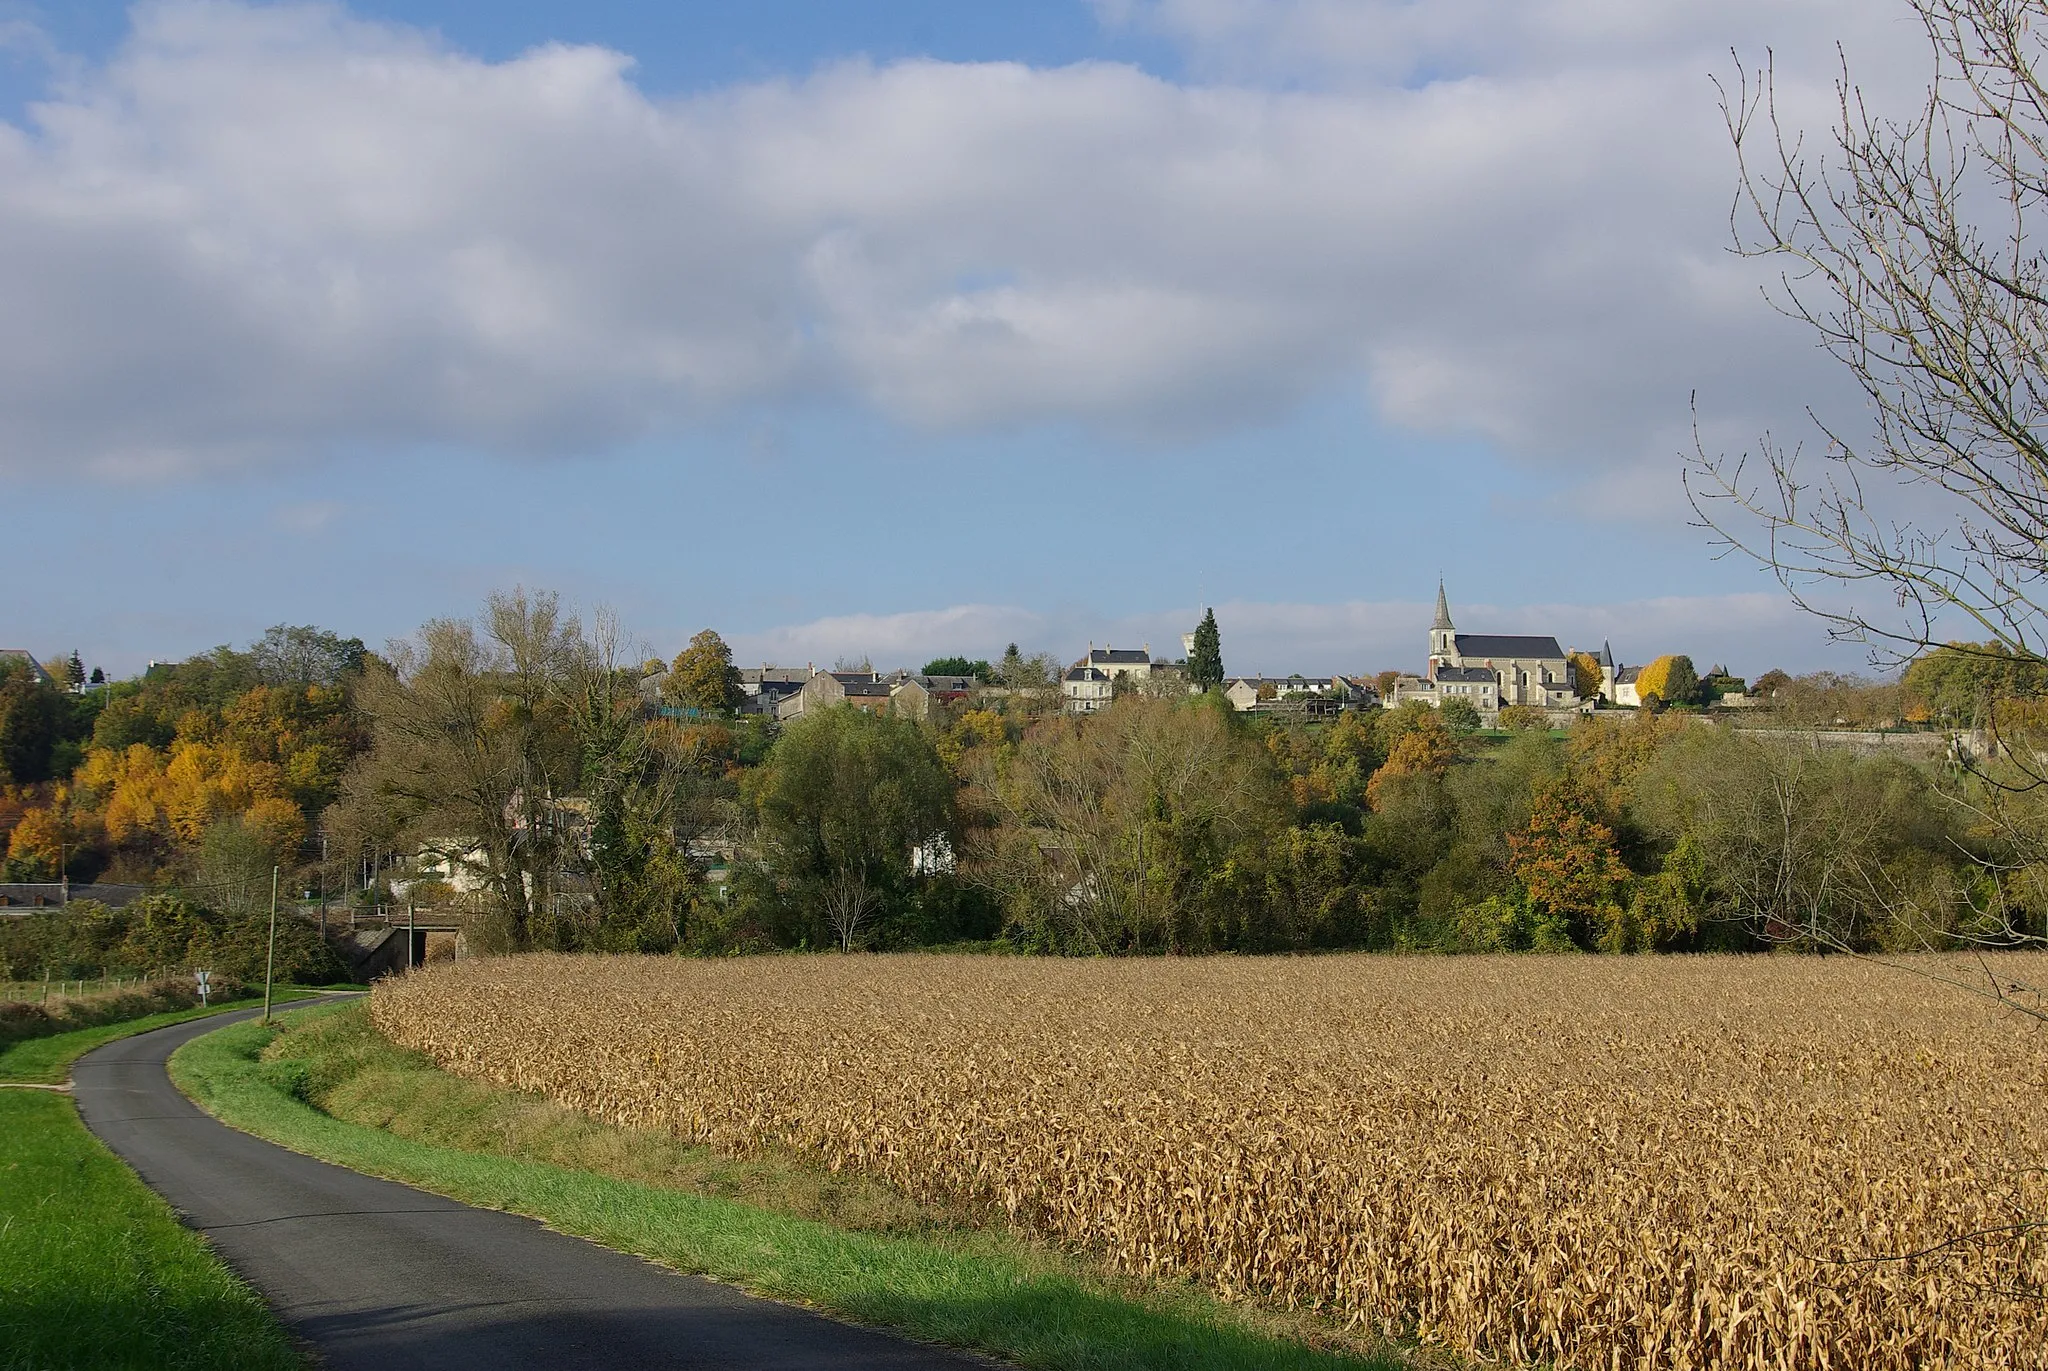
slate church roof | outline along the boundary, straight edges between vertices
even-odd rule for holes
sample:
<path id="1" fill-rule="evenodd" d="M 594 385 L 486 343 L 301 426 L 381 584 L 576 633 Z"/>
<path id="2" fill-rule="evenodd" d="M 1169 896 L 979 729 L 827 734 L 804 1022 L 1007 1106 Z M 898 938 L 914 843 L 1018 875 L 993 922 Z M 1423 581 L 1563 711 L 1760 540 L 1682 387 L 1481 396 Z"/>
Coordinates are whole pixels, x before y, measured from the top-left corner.
<path id="1" fill-rule="evenodd" d="M 1459 634 L 1455 638 L 1456 651 L 1460 657 L 1491 659 L 1509 658 L 1530 659 L 1562 659 L 1566 656 L 1554 636 Z"/>

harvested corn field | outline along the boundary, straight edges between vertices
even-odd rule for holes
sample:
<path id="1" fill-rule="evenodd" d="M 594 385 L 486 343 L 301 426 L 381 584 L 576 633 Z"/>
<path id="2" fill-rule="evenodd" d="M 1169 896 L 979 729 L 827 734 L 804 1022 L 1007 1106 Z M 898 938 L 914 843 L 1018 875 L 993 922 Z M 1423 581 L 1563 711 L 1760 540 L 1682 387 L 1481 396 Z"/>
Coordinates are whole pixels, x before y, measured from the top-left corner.
<path id="1" fill-rule="evenodd" d="M 2027 1226 L 2048 1210 L 2048 1034 L 1953 989 L 1887 968 L 1833 958 L 1548 958 L 1061 961 L 917 956 L 684 960 L 531 956 L 437 967 L 377 988 L 371 1012 L 382 1031 L 456 1072 L 539 1093 L 624 1126 L 661 1129 L 734 1151 L 779 1145 L 885 1178 L 913 1193 L 998 1204 L 1021 1222 L 1136 1271 L 1188 1274 L 1221 1291 L 1448 1344 L 1479 1356 L 1589 1368 L 2048 1367 L 2048 1232 Z"/>

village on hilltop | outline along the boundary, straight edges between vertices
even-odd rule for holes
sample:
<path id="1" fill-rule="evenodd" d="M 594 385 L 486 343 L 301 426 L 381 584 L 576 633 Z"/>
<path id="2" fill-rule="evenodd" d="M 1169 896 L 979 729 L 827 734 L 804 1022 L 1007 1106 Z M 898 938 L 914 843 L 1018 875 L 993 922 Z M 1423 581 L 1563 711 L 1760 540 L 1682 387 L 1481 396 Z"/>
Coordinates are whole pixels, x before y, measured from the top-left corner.
<path id="1" fill-rule="evenodd" d="M 1605 641 L 1595 650 L 1562 648 L 1554 635 L 1460 634 L 1454 626 L 1445 589 L 1440 581 L 1424 675 L 1385 671 L 1370 675 L 1226 675 L 1218 683 L 1223 696 L 1239 711 L 1315 717 L 1359 709 L 1398 708 L 1413 701 L 1438 709 L 1460 702 L 1471 707 L 1482 727 L 1495 727 L 1504 707 L 1542 711 L 1554 725 L 1602 708 L 1636 708 L 1655 701 L 1641 688 L 1644 666 L 1622 667 Z M 925 718 L 936 705 L 1023 693 L 1048 694 L 1057 686 L 1064 711 L 1073 714 L 1097 713 L 1125 692 L 1165 697 L 1190 694 L 1201 687 L 1189 665 L 1196 652 L 1196 633 L 1183 634 L 1179 659 L 1154 656 L 1148 643 L 1134 649 L 1090 644 L 1085 655 L 1064 668 L 1040 658 L 986 671 L 877 670 L 870 664 L 834 667 L 766 665 L 739 669 L 744 712 L 790 721 L 812 710 L 840 704 Z M 1738 682 L 1717 671 L 1707 679 L 1722 686 L 1710 703 L 1734 709 L 1754 703 Z M 651 703 L 665 699 L 664 677 L 657 673 L 642 684 Z"/>

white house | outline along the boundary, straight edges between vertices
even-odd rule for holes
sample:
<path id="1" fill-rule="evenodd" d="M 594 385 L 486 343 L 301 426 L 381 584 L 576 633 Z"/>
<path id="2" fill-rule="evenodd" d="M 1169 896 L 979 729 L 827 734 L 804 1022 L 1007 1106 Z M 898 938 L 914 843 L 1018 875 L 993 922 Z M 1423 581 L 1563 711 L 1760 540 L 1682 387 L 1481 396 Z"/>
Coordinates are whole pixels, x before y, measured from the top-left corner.
<path id="1" fill-rule="evenodd" d="M 1109 707 L 1113 693 L 1114 680 L 1110 673 L 1083 662 L 1071 668 L 1061 678 L 1065 712 L 1076 714 L 1092 713 Z"/>

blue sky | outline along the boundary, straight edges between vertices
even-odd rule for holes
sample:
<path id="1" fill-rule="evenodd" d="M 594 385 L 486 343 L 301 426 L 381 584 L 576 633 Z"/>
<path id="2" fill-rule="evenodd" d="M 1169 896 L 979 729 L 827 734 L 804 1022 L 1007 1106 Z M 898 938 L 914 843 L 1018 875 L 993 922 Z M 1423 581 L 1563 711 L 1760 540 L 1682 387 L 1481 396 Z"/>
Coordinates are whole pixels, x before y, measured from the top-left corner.
<path id="1" fill-rule="evenodd" d="M 1059 4 L 192 4 L 0 4 L 0 293 L 0 505 L 40 551 L 4 572 L 0 645 L 69 650 L 121 673 L 292 620 L 382 640 L 518 582 L 611 608 L 660 655 L 716 625 L 748 661 L 998 653 L 1008 640 L 1074 657 L 1091 641 L 1171 643 L 1202 602 L 1217 604 L 1232 671 L 1416 667 L 1439 574 L 1465 627 L 1610 639 L 1626 661 L 1677 649 L 1743 670 L 1855 665 L 1751 567 L 1713 559 L 1676 486 L 1696 389 L 1709 444 L 1736 447 L 1843 391 L 1721 248 L 1730 175 L 1707 75 L 1730 43 L 1779 47 L 1792 103 L 1818 99 L 1833 36 L 1900 65 L 1898 34 L 1840 3 L 1675 5 L 1653 23 L 1587 0 L 1517 10 L 1449 0 L 1428 15 L 1390 0 L 1172 0 Z"/>

